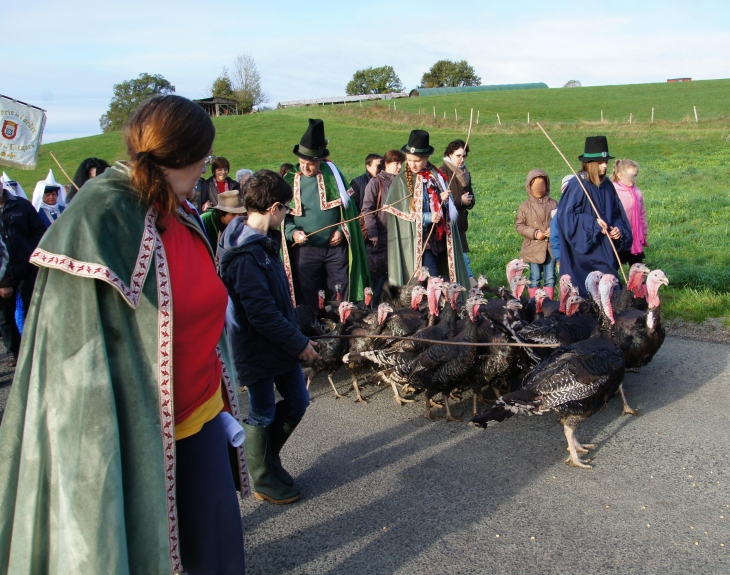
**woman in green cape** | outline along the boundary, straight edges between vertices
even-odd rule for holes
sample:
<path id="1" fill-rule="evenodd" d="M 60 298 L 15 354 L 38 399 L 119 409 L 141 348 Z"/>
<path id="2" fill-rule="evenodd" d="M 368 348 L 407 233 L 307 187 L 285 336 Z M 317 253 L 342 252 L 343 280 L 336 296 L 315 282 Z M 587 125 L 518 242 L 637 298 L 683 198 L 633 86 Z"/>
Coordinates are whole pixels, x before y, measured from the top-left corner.
<path id="1" fill-rule="evenodd" d="M 450 196 L 447 179 L 443 173 L 428 160 L 434 149 L 429 143 L 429 133 L 422 130 L 412 130 L 407 144 L 400 150 L 406 154 L 406 168 L 393 181 L 385 201 L 388 218 L 388 281 L 391 286 L 404 286 L 422 266 L 426 266 L 433 277 L 439 275 L 452 282 L 457 282 L 464 286 L 469 286 L 469 277 L 465 264 L 457 226 L 458 212 Z"/>
<path id="2" fill-rule="evenodd" d="M 117 164 L 89 182 L 61 218 L 46 233 L 30 261 L 40 267 L 25 327 L 18 365 L 0 431 L 0 573 L 109 575 L 189 573 L 244 574 L 243 534 L 235 484 L 247 489 L 243 450 L 229 448 L 224 425 L 239 416 L 224 329 L 228 292 L 215 271 L 212 252 L 197 213 L 187 201 L 210 153 L 216 129 L 202 107 L 177 95 L 150 98 L 135 111 L 124 132 L 131 161 Z"/>

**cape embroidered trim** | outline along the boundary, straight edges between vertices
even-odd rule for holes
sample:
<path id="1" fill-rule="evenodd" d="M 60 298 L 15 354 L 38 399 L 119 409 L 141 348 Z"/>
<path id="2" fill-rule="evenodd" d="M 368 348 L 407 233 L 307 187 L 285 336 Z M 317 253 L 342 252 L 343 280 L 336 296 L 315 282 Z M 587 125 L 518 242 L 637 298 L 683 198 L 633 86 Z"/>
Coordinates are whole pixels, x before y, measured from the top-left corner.
<path id="1" fill-rule="evenodd" d="M 321 172 L 316 175 L 320 202 L 320 210 L 326 210 L 331 209 L 342 205 L 342 199 L 338 197 L 337 199 L 331 201 L 327 201 L 326 194 L 326 189 L 323 176 Z M 301 173 L 297 171 L 294 176 L 293 185 L 293 205 L 291 215 L 296 216 L 302 216 L 301 191 L 300 187 Z M 329 169 L 332 171 L 337 182 L 339 174 L 335 172 L 336 169 L 331 162 L 322 162 L 327 164 Z M 350 196 L 354 193 L 351 189 L 346 191 Z M 340 193 L 339 188 L 337 193 Z"/>
<path id="2" fill-rule="evenodd" d="M 146 215 L 143 235 L 134 269 L 128 285 L 108 267 L 104 265 L 80 261 L 64 255 L 53 254 L 37 247 L 30 258 L 30 262 L 40 267 L 46 267 L 60 270 L 81 277 L 87 277 L 104 281 L 117 289 L 126 301 L 133 309 L 137 307 L 144 282 L 148 274 L 157 232 L 155 227 L 156 211 L 155 207 L 150 207 Z"/>
<path id="3" fill-rule="evenodd" d="M 234 385 L 229 374 L 220 349 L 217 346 L 216 352 L 222 368 L 222 379 L 227 393 L 231 414 L 239 423 L 241 419 L 238 402 Z M 246 497 L 250 495 L 249 477 L 245 457 L 245 453 L 242 445 L 236 449 L 238 460 L 241 489 L 241 498 Z"/>
<path id="4" fill-rule="evenodd" d="M 159 234 L 155 234 L 156 273 L 158 297 L 158 377 L 160 418 L 164 456 L 164 463 L 169 550 L 172 572 L 177 574 L 182 570 L 179 546 L 178 522 L 176 505 L 175 436 L 173 393 L 172 336 L 172 299 L 169 272 L 163 244 Z"/>

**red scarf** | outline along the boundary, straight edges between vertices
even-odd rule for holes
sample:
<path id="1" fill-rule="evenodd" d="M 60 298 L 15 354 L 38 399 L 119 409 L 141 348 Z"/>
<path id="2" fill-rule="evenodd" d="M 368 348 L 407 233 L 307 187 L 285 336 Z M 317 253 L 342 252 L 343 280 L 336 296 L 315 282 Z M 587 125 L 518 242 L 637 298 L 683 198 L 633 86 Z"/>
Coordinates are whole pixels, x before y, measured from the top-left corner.
<path id="1" fill-rule="evenodd" d="M 446 175 L 433 165 L 427 168 L 418 172 L 429 195 L 429 206 L 432 213 L 442 212 L 442 218 L 435 226 L 434 233 L 435 239 L 438 241 L 442 240 L 448 229 L 448 224 L 449 214 L 448 210 L 442 211 L 442 202 L 440 196 L 441 190 L 435 177 L 431 170 L 432 167 L 442 178 L 446 182 Z"/>

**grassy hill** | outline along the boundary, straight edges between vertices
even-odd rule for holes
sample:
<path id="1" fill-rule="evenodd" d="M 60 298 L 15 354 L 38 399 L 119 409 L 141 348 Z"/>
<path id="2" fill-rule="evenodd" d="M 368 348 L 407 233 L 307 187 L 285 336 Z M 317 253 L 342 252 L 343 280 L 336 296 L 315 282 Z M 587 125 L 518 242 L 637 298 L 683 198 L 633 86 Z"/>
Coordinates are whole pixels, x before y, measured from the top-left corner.
<path id="1" fill-rule="evenodd" d="M 664 297 L 666 314 L 699 320 L 709 316 L 730 316 L 730 255 L 728 251 L 730 202 L 726 184 L 730 163 L 730 79 L 676 84 L 657 84 L 481 93 L 405 99 L 377 104 L 285 109 L 247 116 L 214 119 L 217 130 L 214 153 L 228 157 L 234 171 L 240 167 L 276 169 L 283 162 L 295 162 L 291 151 L 305 129 L 307 117 L 325 118 L 332 158 L 349 178 L 362 173 L 365 154 L 403 146 L 411 128 L 428 128 L 437 151 L 433 161 L 440 163 L 440 153 L 451 139 L 466 137 L 470 108 L 480 112 L 480 124 L 473 128 L 469 161 L 478 202 L 471 216 L 469 234 L 475 271 L 486 271 L 493 282 L 502 282 L 504 264 L 519 252 L 521 241 L 514 230 L 514 218 L 518 204 L 525 199 L 524 177 L 532 167 L 542 167 L 552 176 L 553 196 L 559 198 L 559 181 L 569 170 L 533 122 L 540 121 L 576 168 L 586 135 L 607 134 L 612 154 L 637 160 L 641 166 L 638 184 L 645 196 L 650 224 L 648 265 L 664 269 L 673 284 Z M 59 182 L 62 178 L 47 152 L 52 150 L 71 175 L 84 157 L 95 156 L 110 160 L 124 159 L 125 151 L 120 132 L 43 145 L 38 169 L 32 172 L 8 171 L 29 190 L 52 166 Z M 700 122 L 694 120 L 693 105 L 697 107 Z M 651 107 L 655 107 L 655 121 L 651 124 Z M 527 111 L 531 116 L 532 125 L 526 125 Z M 600 124 L 601 109 L 606 121 Z M 503 125 L 496 124 L 498 112 Z"/>

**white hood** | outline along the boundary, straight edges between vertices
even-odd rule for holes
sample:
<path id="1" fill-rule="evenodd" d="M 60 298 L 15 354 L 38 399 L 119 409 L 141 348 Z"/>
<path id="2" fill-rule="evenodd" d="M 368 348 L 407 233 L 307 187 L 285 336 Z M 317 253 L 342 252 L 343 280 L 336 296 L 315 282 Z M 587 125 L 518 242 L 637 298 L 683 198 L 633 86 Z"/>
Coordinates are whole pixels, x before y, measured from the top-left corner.
<path id="1" fill-rule="evenodd" d="M 53 175 L 52 170 L 50 170 L 46 179 L 38 182 L 35 187 L 33 195 L 32 203 L 36 210 L 40 210 L 43 207 L 53 208 L 53 206 L 46 206 L 43 202 L 43 197 L 45 186 L 56 186 L 59 188 L 57 206 L 66 206 L 66 195 L 64 186 L 57 183 Z"/>
<path id="2" fill-rule="evenodd" d="M 27 199 L 27 196 L 22 187 L 19 183 L 13 180 L 3 171 L 0 181 L 3 189 L 7 189 L 10 193 L 14 195 L 18 195 L 23 198 Z M 15 183 L 15 186 L 12 187 L 8 185 L 11 181 Z M 17 193 L 15 192 L 17 188 Z"/>

